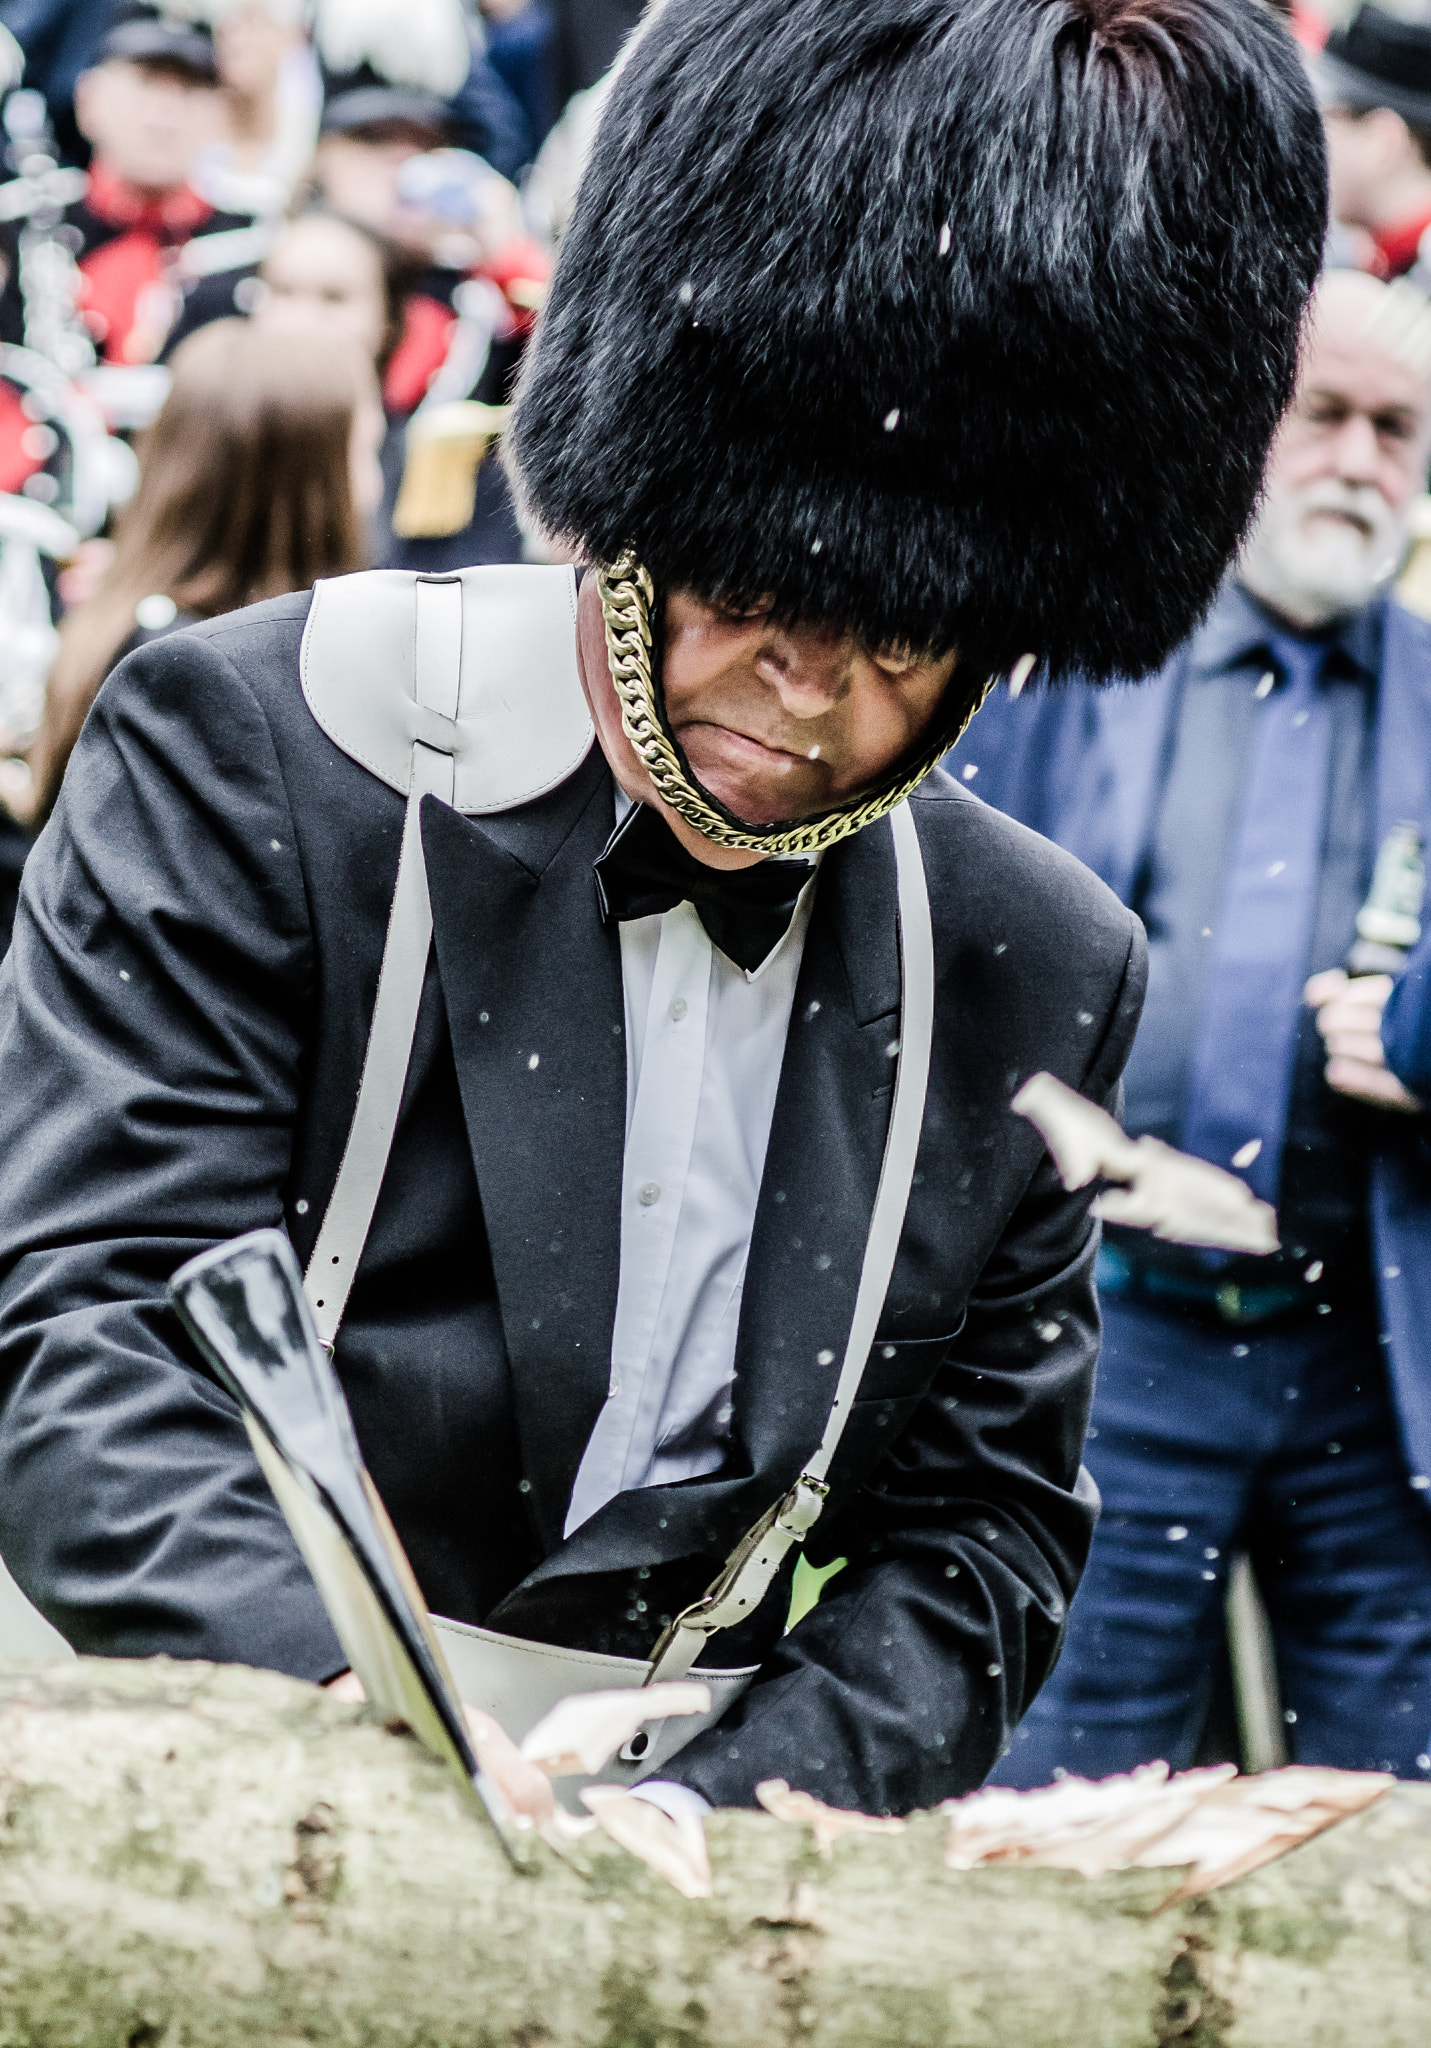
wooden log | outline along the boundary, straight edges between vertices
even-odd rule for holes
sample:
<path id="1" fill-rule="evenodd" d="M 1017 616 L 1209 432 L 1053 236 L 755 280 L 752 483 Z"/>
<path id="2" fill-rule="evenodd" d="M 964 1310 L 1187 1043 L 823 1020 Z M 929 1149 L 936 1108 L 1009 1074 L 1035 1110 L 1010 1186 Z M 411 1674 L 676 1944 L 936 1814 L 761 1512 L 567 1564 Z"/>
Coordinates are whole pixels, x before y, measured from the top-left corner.
<path id="1" fill-rule="evenodd" d="M 1220 1893 L 1162 1912 L 1178 1873 L 1137 1871 L 1090 1881 L 1062 1871 L 947 1870 L 941 1817 L 920 1815 L 900 1837 L 845 1836 L 824 1861 L 806 1832 L 752 1811 L 711 1817 L 714 1898 L 689 1902 L 602 1837 L 587 1838 L 575 1867 L 538 1846 L 530 1875 L 517 1875 L 416 1744 L 301 1683 L 229 1666 L 84 1660 L 69 1665 L 0 1667 L 0 2042 L 4 2048 L 298 2048 L 298 2043 L 413 2048 L 973 2048 L 1423 2048 L 1431 2009 L 1431 1788 L 1399 1786 L 1372 1809 Z"/>

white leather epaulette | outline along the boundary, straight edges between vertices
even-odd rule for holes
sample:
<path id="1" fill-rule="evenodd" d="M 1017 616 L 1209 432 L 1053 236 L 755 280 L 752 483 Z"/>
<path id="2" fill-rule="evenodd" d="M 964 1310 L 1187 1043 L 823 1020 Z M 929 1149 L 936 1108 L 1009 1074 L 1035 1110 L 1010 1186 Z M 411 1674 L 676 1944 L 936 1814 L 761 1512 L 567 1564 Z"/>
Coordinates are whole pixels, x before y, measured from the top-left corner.
<path id="1" fill-rule="evenodd" d="M 498 812 L 522 804 L 561 784 L 585 758 L 595 735 L 577 669 L 575 647 L 576 583 L 571 567 L 503 566 L 473 567 L 443 578 L 380 570 L 322 581 L 315 586 L 300 656 L 303 693 L 314 718 L 338 747 L 403 796 L 410 792 L 415 744 L 452 758 L 452 806 L 467 814 Z"/>

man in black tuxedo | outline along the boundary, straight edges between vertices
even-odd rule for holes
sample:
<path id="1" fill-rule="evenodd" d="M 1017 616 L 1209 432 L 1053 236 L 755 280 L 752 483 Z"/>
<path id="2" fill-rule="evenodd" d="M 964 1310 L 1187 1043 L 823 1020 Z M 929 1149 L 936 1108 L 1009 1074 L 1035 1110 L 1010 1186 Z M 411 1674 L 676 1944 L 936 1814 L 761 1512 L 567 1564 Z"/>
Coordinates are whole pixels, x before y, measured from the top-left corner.
<path id="1" fill-rule="evenodd" d="M 845 1806 L 904 1811 L 979 1783 L 1053 1663 L 1096 1511 L 1078 1464 L 1098 1334 L 1088 1191 L 1070 1195 L 1008 1098 L 1037 1069 L 1111 1103 L 1141 1005 L 1144 950 L 1137 922 L 1076 863 L 931 770 L 997 673 L 1025 654 L 1100 676 L 1161 659 L 1204 607 L 1249 515 L 1319 256 L 1325 194 L 1319 128 L 1292 45 L 1270 16 L 1221 0 L 670 0 L 651 16 L 614 88 L 521 396 L 511 452 L 534 513 L 596 563 L 559 638 L 531 646 L 532 693 L 571 663 L 599 741 L 539 793 L 468 801 L 462 778 L 541 738 L 515 684 L 483 748 L 462 738 L 468 653 L 441 715 L 416 676 L 443 636 L 379 642 L 355 629 L 325 672 L 319 624 L 412 583 L 331 585 L 292 597 L 175 636 L 126 662 L 102 693 L 30 870 L 0 994 L 0 1545 L 19 1583 L 81 1650 L 242 1660 L 328 1681 L 345 1661 L 229 1402 L 199 1370 L 163 1300 L 168 1274 L 200 1246 L 280 1220 L 309 1258 L 353 1117 L 405 820 L 416 814 L 434 929 L 397 1133 L 335 1354 L 363 1450 L 434 1611 L 514 1637 L 640 1658 L 802 1470 L 827 1420 L 881 1168 L 902 1014 L 894 845 L 912 810 L 933 915 L 934 1039 L 917 1170 L 878 1332 L 806 1554 L 848 1560 L 813 1613 L 784 1637 L 781 1588 L 725 1640 L 720 1664 L 760 1666 L 751 1689 L 662 1776 L 721 1804 L 778 1775 Z M 398 701 L 408 742 L 447 777 L 419 803 L 361 719 Z M 543 571 L 487 571 L 510 620 Z M 474 650 L 471 688 L 491 690 L 497 626 Z"/>

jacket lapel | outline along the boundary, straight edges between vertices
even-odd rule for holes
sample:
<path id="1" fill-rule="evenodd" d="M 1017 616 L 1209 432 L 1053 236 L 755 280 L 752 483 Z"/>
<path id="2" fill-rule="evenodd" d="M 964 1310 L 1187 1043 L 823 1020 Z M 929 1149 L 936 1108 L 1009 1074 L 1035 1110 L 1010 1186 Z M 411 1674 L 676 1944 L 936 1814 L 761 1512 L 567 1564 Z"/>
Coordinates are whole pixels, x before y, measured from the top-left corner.
<path id="1" fill-rule="evenodd" d="M 623 998 L 618 940 L 598 920 L 591 867 L 613 827 L 611 781 L 595 749 L 575 776 L 550 796 L 517 811 L 469 819 L 429 799 L 423 806 L 423 840 L 433 910 L 437 960 L 511 1368 L 514 1407 L 536 1525 L 547 1547 L 558 1543 L 574 1474 L 607 1389 L 618 1271 L 626 1080 Z"/>
<path id="2" fill-rule="evenodd" d="M 1409 1468 L 1422 1474 L 1431 1469 L 1431 1406 L 1426 1369 L 1426 1312 L 1431 1303 L 1424 1252 L 1426 1226 L 1425 1175 L 1414 1124 L 1410 1135 L 1378 1144 L 1371 1157 L 1371 1212 L 1377 1255 L 1375 1260 L 1388 1365 Z M 1377 703 L 1375 821 L 1377 847 L 1399 822 L 1419 823 L 1424 842 L 1431 843 L 1431 625 L 1393 600 L 1387 603 Z"/>
<path id="3" fill-rule="evenodd" d="M 492 1625 L 521 1632 L 526 1595 L 562 1577 L 651 1566 L 686 1556 L 720 1554 L 791 1484 L 823 1433 L 849 1328 L 879 1171 L 891 1100 L 899 993 L 893 845 L 887 822 L 831 851 L 822 867 L 791 1018 L 753 1233 L 738 1336 L 731 1453 L 720 1475 L 616 1496 L 549 1556 L 497 1612 Z M 615 1308 L 613 1277 L 606 1327 Z"/>
<path id="4" fill-rule="evenodd" d="M 842 845 L 825 860 L 794 1005 L 754 1229 L 737 1348 L 733 1428 L 747 1467 L 766 1476 L 771 1498 L 793 1481 L 823 1434 L 848 1336 L 889 1120 L 899 1027 L 900 979 L 893 844 L 890 826 L 883 822 Z"/>

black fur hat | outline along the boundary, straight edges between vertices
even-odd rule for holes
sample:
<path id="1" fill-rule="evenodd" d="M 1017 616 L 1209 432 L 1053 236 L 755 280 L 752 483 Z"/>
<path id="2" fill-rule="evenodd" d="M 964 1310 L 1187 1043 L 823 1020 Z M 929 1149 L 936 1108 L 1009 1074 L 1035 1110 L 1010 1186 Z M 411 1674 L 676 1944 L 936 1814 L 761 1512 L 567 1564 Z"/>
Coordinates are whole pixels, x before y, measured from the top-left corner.
<path id="1" fill-rule="evenodd" d="M 869 644 L 961 651 L 987 672 L 1034 651 L 1054 675 L 1138 673 L 1158 665 L 1203 613 L 1252 513 L 1268 441 L 1293 384 L 1301 316 L 1321 259 L 1326 203 L 1322 128 L 1295 44 L 1260 0 L 663 0 L 637 38 L 611 92 L 520 395 L 511 450 L 530 505 L 543 524 L 608 563 L 629 546 L 662 585 L 745 603 L 773 595 L 782 614 L 850 627 Z"/>

